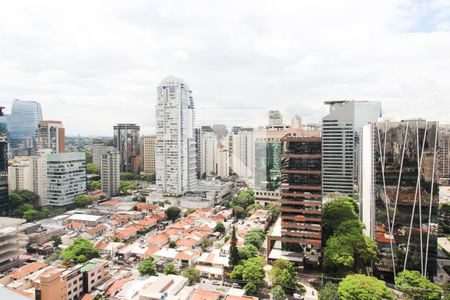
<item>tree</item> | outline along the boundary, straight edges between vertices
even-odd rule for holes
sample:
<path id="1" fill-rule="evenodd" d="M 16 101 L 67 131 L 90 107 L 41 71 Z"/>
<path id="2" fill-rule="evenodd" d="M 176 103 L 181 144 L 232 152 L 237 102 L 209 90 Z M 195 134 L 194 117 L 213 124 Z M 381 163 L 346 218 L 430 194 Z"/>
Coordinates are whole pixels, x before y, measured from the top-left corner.
<path id="1" fill-rule="evenodd" d="M 215 227 L 214 230 L 214 232 L 218 232 L 222 234 L 225 233 L 225 227 L 223 223 L 222 222 L 218 222 Z"/>
<path id="2" fill-rule="evenodd" d="M 233 207 L 232 208 L 233 212 L 233 216 L 236 218 L 241 219 L 245 217 L 246 216 L 245 211 L 245 209 L 239 206 L 235 206 Z"/>
<path id="3" fill-rule="evenodd" d="M 238 265 L 239 261 L 239 254 L 238 250 L 237 245 L 236 231 L 234 226 L 233 225 L 231 236 L 229 254 L 229 265 L 232 267 Z"/>
<path id="4" fill-rule="evenodd" d="M 274 300 L 283 300 L 287 299 L 286 295 L 283 288 L 280 286 L 274 286 L 271 290 L 272 295 Z"/>
<path id="5" fill-rule="evenodd" d="M 191 265 L 187 267 L 182 274 L 184 277 L 188 279 L 188 283 L 189 285 L 193 285 L 200 282 L 201 280 L 201 275 L 199 271 L 195 268 L 196 267 Z"/>
<path id="6" fill-rule="evenodd" d="M 167 220 L 171 220 L 173 222 L 181 216 L 181 212 L 180 208 L 176 207 L 177 206 L 173 206 L 166 209 L 165 214 Z"/>
<path id="7" fill-rule="evenodd" d="M 93 203 L 90 197 L 86 195 L 76 195 L 74 199 L 75 204 L 79 207 L 82 208 L 84 208 L 92 204 Z"/>
<path id="8" fill-rule="evenodd" d="M 263 230 L 261 229 L 252 229 L 246 234 L 244 238 L 246 246 L 247 244 L 251 244 L 253 245 L 257 248 L 259 249 L 264 241 L 265 239 L 265 235 Z"/>
<path id="9" fill-rule="evenodd" d="M 339 283 L 338 290 L 339 295 L 340 299 L 345 300 L 360 300 L 358 299 L 372 300 L 395 299 L 393 292 L 387 288 L 385 282 L 377 279 L 377 278 L 360 274 L 356 274 L 354 275 L 348 275 Z"/>
<path id="10" fill-rule="evenodd" d="M 405 293 L 415 300 L 431 300 L 440 299 L 442 288 L 434 284 L 429 280 L 423 276 L 417 271 L 405 270 L 397 274 L 395 278 L 395 287 L 399 290 Z"/>
<path id="11" fill-rule="evenodd" d="M 348 220 L 343 222 L 342 222 L 336 230 L 334 235 L 340 235 L 351 234 L 358 235 L 362 234 L 362 230 L 366 227 L 365 226 L 361 221 L 357 220 Z"/>
<path id="12" fill-rule="evenodd" d="M 332 236 L 327 242 L 324 253 L 326 264 L 333 267 L 338 273 L 344 273 L 352 270 L 356 272 L 358 269 L 369 265 L 372 260 L 376 259 L 378 253 L 377 244 L 371 239 L 361 234 L 343 234 L 345 235 Z"/>
<path id="13" fill-rule="evenodd" d="M 319 300 L 339 300 L 338 285 L 334 283 L 330 282 L 327 282 L 319 291 Z"/>
<path id="14" fill-rule="evenodd" d="M 357 204 L 352 198 L 348 197 L 341 197 L 337 199 L 326 203 L 323 207 L 322 223 L 323 225 L 323 237 L 324 241 L 327 241 L 329 237 L 333 235 L 335 229 L 338 228 L 341 223 L 348 220 L 358 220 L 357 209 Z"/>
<path id="15" fill-rule="evenodd" d="M 280 206 L 279 205 L 271 204 L 269 207 L 268 211 L 268 215 L 271 222 L 275 222 L 278 218 L 281 212 L 280 210 Z"/>
<path id="16" fill-rule="evenodd" d="M 127 194 L 130 192 L 128 191 L 136 190 L 136 185 L 129 181 L 122 181 L 121 179 L 120 184 L 120 190 L 122 194 Z"/>
<path id="17" fill-rule="evenodd" d="M 39 242 L 39 237 L 36 235 L 29 235 L 28 238 L 28 245 L 33 246 L 38 244 Z"/>
<path id="18" fill-rule="evenodd" d="M 443 230 L 441 231 L 446 234 L 450 233 L 450 203 L 441 203 L 438 210 L 439 227 L 438 225 L 439 230 Z"/>
<path id="19" fill-rule="evenodd" d="M 269 277 L 271 281 L 273 286 L 281 286 L 284 290 L 286 292 L 290 290 L 294 290 L 298 292 L 303 293 L 306 291 L 303 285 L 299 284 L 298 281 L 299 280 L 297 272 L 296 272 L 294 264 L 286 260 L 278 259 L 272 264 L 272 268 L 269 272 Z"/>
<path id="20" fill-rule="evenodd" d="M 99 171 L 96 165 L 92 163 L 87 163 L 86 168 L 86 173 L 89 174 L 99 174 Z"/>
<path id="21" fill-rule="evenodd" d="M 170 241 L 169 244 L 169 248 L 176 248 L 177 246 L 176 241 Z"/>
<path id="22" fill-rule="evenodd" d="M 257 257 L 259 253 L 259 251 L 254 245 L 250 244 L 249 245 L 245 245 L 242 247 L 240 247 L 238 248 L 239 258 L 240 261 L 249 259 L 250 258 Z"/>
<path id="23" fill-rule="evenodd" d="M 52 235 L 54 236 L 50 236 L 52 237 L 50 238 L 53 243 L 53 248 L 58 248 L 58 246 L 62 244 L 62 240 L 60 236 L 58 235 Z"/>
<path id="24" fill-rule="evenodd" d="M 39 219 L 39 213 L 38 211 L 34 209 L 30 209 L 30 210 L 25 211 L 22 216 L 22 218 L 27 220 L 27 222 L 31 222 L 35 220 Z"/>
<path id="25" fill-rule="evenodd" d="M 249 206 L 255 202 L 255 197 L 254 192 L 250 188 L 246 188 L 245 190 L 240 191 L 238 195 L 234 196 L 232 200 L 231 201 L 230 206 L 233 207 L 238 206 L 243 208 L 244 210 Z"/>
<path id="26" fill-rule="evenodd" d="M 265 272 L 263 268 L 265 263 L 264 257 L 254 257 L 256 258 L 251 258 L 247 260 L 242 263 L 242 268 L 237 268 L 235 267 L 230 275 L 232 279 L 239 279 L 247 282 L 247 285 L 243 287 L 249 295 L 253 295 L 257 294 L 252 292 L 253 285 L 259 288 L 263 286 L 264 282 Z"/>
<path id="27" fill-rule="evenodd" d="M 94 247 L 88 240 L 81 238 L 76 238 L 73 243 L 62 252 L 61 257 L 66 263 L 72 262 L 73 263 L 81 263 L 94 258 L 100 257 L 99 250 Z"/>
<path id="28" fill-rule="evenodd" d="M 202 238 L 199 243 L 201 248 L 203 251 L 207 251 L 213 244 L 213 241 L 211 239 L 204 237 L 206 238 Z"/>
<path id="29" fill-rule="evenodd" d="M 138 271 L 139 271 L 141 275 L 151 275 L 149 276 L 155 275 L 157 274 L 156 270 L 156 266 L 153 258 L 151 257 L 147 257 L 149 258 L 144 258 L 140 263 L 138 267 Z"/>
<path id="30" fill-rule="evenodd" d="M 92 181 L 94 182 L 90 182 L 88 185 L 89 188 L 94 189 L 101 189 L 101 181 Z"/>
<path id="31" fill-rule="evenodd" d="M 252 296 L 256 296 L 258 292 L 258 286 L 252 282 L 248 282 L 244 287 L 244 289 L 247 295 Z"/>
<path id="32" fill-rule="evenodd" d="M 195 212 L 197 210 L 193 208 L 188 208 L 186 212 L 186 216 L 187 216 Z"/>
<path id="33" fill-rule="evenodd" d="M 178 271 L 174 264 L 172 262 L 168 262 L 170 263 L 167 263 L 163 270 L 164 274 L 169 275 L 171 274 L 176 275 L 178 274 Z"/>
<path id="34" fill-rule="evenodd" d="M 256 203 L 249 205 L 246 209 L 246 214 L 247 216 L 251 216 L 255 211 L 263 208 L 260 203 Z"/>

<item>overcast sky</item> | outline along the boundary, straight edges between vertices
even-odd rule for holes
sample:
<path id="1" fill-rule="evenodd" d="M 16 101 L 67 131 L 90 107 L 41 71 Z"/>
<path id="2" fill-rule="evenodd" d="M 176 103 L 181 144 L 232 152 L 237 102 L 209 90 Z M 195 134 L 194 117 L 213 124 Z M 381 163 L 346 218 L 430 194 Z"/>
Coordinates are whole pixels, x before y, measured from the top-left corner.
<path id="1" fill-rule="evenodd" d="M 198 125 L 221 123 L 228 125 L 256 126 L 265 124 L 268 109 L 279 109 L 287 119 L 296 112 L 309 122 L 318 122 L 327 110 L 323 101 L 348 99 L 382 101 L 384 116 L 400 118 L 422 117 L 450 124 L 450 1 L 401 1 L 387 0 L 365 1 L 298 1 L 230 1 L 170 1 L 166 0 L 150 1 L 3 1 L 0 8 L 0 103 L 9 111 L 13 99 L 36 100 L 42 104 L 44 118 L 62 120 L 69 135 L 112 135 L 112 125 L 119 122 L 139 123 L 143 134 L 154 133 L 156 86 L 167 75 L 179 76 L 188 82 L 195 100 Z"/>

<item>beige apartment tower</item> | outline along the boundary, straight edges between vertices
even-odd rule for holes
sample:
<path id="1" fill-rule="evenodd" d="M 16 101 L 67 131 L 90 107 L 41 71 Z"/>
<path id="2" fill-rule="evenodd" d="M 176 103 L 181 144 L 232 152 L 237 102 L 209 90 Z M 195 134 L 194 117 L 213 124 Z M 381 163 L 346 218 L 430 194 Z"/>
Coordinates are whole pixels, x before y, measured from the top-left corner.
<path id="1" fill-rule="evenodd" d="M 141 142 L 142 148 L 141 155 L 143 162 L 143 172 L 146 174 L 155 174 L 155 151 L 156 139 L 156 135 L 152 135 L 150 136 L 146 136 L 142 138 L 142 144 Z"/>
<path id="2" fill-rule="evenodd" d="M 36 131 L 36 146 L 38 150 L 43 149 L 52 149 L 52 153 L 63 153 L 65 148 L 65 130 L 61 121 L 47 120 L 43 120 L 39 122 L 38 127 Z"/>

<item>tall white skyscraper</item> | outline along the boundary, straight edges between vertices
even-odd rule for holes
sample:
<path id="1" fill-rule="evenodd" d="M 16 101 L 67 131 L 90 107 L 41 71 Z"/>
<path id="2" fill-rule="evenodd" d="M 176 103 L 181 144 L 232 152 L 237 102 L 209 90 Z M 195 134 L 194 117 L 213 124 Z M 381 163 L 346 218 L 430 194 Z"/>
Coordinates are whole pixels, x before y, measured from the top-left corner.
<path id="1" fill-rule="evenodd" d="M 194 104 L 190 89 L 185 81 L 179 78 L 169 76 L 162 81 L 157 89 L 158 97 L 156 111 L 156 131 L 157 135 L 156 148 L 156 182 L 158 190 L 165 194 L 182 194 L 187 191 L 196 189 L 197 185 L 196 166 L 197 162 L 196 143 L 194 136 Z"/>
<path id="2" fill-rule="evenodd" d="M 255 153 L 254 146 L 254 133 L 252 128 L 241 128 L 231 133 L 230 143 L 231 153 L 231 167 L 234 173 L 236 173 L 239 177 L 248 179 L 254 176 Z"/>

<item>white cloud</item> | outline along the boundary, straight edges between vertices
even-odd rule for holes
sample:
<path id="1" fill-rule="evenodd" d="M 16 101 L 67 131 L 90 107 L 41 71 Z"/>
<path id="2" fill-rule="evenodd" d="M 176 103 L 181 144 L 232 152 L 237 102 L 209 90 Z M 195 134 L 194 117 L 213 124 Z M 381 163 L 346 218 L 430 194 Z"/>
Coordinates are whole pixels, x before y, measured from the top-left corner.
<path id="1" fill-rule="evenodd" d="M 116 0 L 107 2 L 85 1 L 62 2 L 48 1 L 11 1 L 0 8 L 0 102 L 8 108 L 14 98 L 35 99 L 41 102 L 46 118 L 63 120 L 69 134 L 112 134 L 112 125 L 118 122 L 134 122 L 140 124 L 145 132 L 153 131 L 156 87 L 161 79 L 171 74 L 184 78 L 192 88 L 196 103 L 199 124 L 222 122 L 228 125 L 257 125 L 265 121 L 267 110 L 278 108 L 288 114 L 299 113 L 308 121 L 318 121 L 326 110 L 323 101 L 333 99 L 365 99 L 382 101 L 384 113 L 400 118 L 418 116 L 450 123 L 450 86 L 447 82 L 450 77 L 450 7 L 446 1 L 381 0 L 377 1 L 346 0 L 342 1 L 207 1 L 155 1 L 137 0 L 130 3 Z"/>

